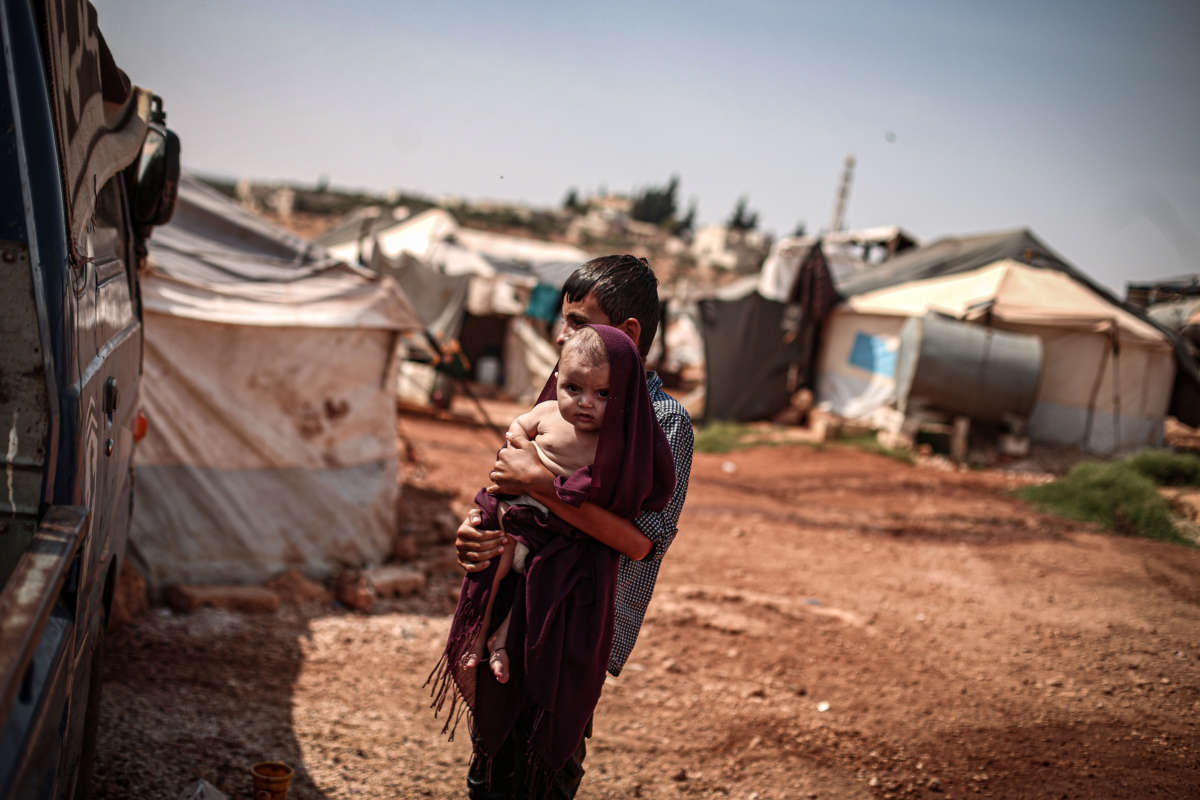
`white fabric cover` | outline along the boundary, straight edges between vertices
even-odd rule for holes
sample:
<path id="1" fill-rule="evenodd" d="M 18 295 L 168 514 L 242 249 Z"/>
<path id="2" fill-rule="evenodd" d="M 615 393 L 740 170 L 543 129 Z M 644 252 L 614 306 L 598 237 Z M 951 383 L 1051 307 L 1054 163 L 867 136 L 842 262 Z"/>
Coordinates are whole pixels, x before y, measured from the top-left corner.
<path id="1" fill-rule="evenodd" d="M 397 488 L 395 429 L 395 348 L 400 333 L 420 329 L 420 320 L 393 279 L 330 260 L 324 251 L 247 213 L 214 192 L 185 179 L 175 219 L 150 239 L 151 269 L 142 282 L 145 317 L 144 377 L 140 402 L 150 421 L 149 432 L 136 449 L 135 504 L 131 540 L 154 588 L 181 582 L 261 582 L 293 566 L 319 579 L 340 566 L 379 562 L 387 555 L 394 532 Z"/>
<path id="2" fill-rule="evenodd" d="M 855 296 L 832 312 L 824 328 L 817 377 L 817 399 L 841 415 L 861 419 L 894 400 L 894 378 L 873 373 L 849 363 L 855 339 L 862 334 L 898 344 L 903 322 L 932 310 L 979 321 L 989 307 L 995 328 L 1040 336 L 1043 346 L 1043 375 L 1029 423 L 1030 437 L 1038 441 L 1078 446 L 1093 452 L 1106 453 L 1159 444 L 1175 373 L 1175 359 L 1168 340 L 1157 329 L 1102 298 L 1064 274 L 1005 260 L 967 273 L 909 283 Z M 1120 347 L 1113 358 L 1113 335 Z"/>

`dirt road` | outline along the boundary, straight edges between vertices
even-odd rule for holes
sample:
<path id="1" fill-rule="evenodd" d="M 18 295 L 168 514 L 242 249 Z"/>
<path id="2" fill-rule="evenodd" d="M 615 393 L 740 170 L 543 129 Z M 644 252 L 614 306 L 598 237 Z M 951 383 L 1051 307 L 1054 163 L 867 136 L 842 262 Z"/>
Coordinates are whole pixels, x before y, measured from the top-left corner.
<path id="1" fill-rule="evenodd" d="M 915 467 L 849 449 L 781 446 L 717 455 L 698 454 L 678 541 L 667 556 L 650 616 L 624 675 L 609 681 L 599 707 L 580 798 L 1179 798 L 1200 796 L 1200 550 L 1116 537 L 1034 512 L 1005 494 L 1015 479 L 998 474 Z M 234 796 L 249 797 L 248 764 L 274 757 L 300 766 L 294 798 L 460 798 L 468 748 L 463 739 L 446 744 L 421 685 L 444 643 L 457 577 L 448 561 L 447 521 L 461 514 L 490 462 L 496 443 L 482 429 L 407 417 L 401 425 L 421 465 L 407 470 L 406 525 L 418 536 L 431 581 L 427 594 L 362 615 L 328 608 L 289 610 L 268 618 L 209 612 L 183 617 L 154 611 L 112 636 L 108 650 L 96 787 L 102 798 L 173 798 L 190 781 L 203 776 Z"/>

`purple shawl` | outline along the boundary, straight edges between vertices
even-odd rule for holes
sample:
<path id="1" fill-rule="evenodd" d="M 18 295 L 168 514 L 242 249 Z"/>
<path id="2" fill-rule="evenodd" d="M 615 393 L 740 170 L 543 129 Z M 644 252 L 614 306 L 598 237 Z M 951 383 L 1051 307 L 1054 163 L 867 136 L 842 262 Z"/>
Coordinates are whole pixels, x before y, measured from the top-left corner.
<path id="1" fill-rule="evenodd" d="M 435 710 L 450 697 L 451 707 L 446 726 L 456 722 L 455 704 L 460 697 L 470 710 L 477 746 L 485 756 L 496 754 L 521 716 L 533 721 L 528 736 L 530 774 L 544 778 L 561 767 L 578 746 L 600 695 L 613 636 L 613 607 L 619 554 L 559 519 L 518 504 L 505 515 L 505 530 L 531 549 L 524 576 L 513 572 L 501 582 L 492 616 L 493 628 L 512 609 L 507 648 L 510 659 L 510 681 L 499 685 L 484 658 L 479 667 L 464 670 L 461 659 L 480 628 L 498 559 L 487 570 L 466 575 L 445 652 L 432 674 Z M 610 363 L 610 397 L 599 434 L 594 463 L 554 482 L 559 498 L 577 506 L 587 500 L 630 520 L 645 510 L 660 510 L 671 497 L 675 480 L 672 452 L 655 416 L 647 391 L 642 360 L 631 338 L 611 326 L 593 326 L 602 338 Z M 482 490 L 475 498 L 485 517 L 482 528 L 498 528 L 498 500 Z M 539 401 L 555 398 L 557 367 L 546 383 Z"/>

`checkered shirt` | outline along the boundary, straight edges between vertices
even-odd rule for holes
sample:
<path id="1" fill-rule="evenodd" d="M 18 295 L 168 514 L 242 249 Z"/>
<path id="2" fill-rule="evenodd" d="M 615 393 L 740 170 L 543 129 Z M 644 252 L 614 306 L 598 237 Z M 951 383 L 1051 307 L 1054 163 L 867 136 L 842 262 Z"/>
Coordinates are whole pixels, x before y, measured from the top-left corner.
<path id="1" fill-rule="evenodd" d="M 624 555 L 620 556 L 615 602 L 615 634 L 607 670 L 614 676 L 619 675 L 636 642 L 657 578 L 661 560 L 677 534 L 678 520 L 686 498 L 693 455 L 694 437 L 690 416 L 681 404 L 663 391 L 661 378 L 654 372 L 647 372 L 647 386 L 655 414 L 672 450 L 676 475 L 676 484 L 671 498 L 662 511 L 643 513 L 633 522 L 653 544 L 651 553 L 642 561 L 634 561 Z"/>

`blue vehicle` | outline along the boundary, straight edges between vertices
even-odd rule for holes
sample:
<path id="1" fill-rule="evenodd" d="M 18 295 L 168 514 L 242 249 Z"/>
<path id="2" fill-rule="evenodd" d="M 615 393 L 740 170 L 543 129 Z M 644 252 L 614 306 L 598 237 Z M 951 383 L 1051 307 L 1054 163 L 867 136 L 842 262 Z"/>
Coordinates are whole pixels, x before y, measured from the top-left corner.
<path id="1" fill-rule="evenodd" d="M 160 98 L 134 86 L 116 65 L 98 29 L 95 10 L 83 0 L 0 0 L 3 77 L 0 89 L 0 798 L 85 797 L 98 708 L 99 648 L 126 544 L 132 509 L 132 456 L 139 428 L 146 424 L 137 407 L 142 361 L 142 324 L 137 269 L 153 226 L 167 222 L 173 208 L 179 170 L 179 140 L 166 127 Z"/>

